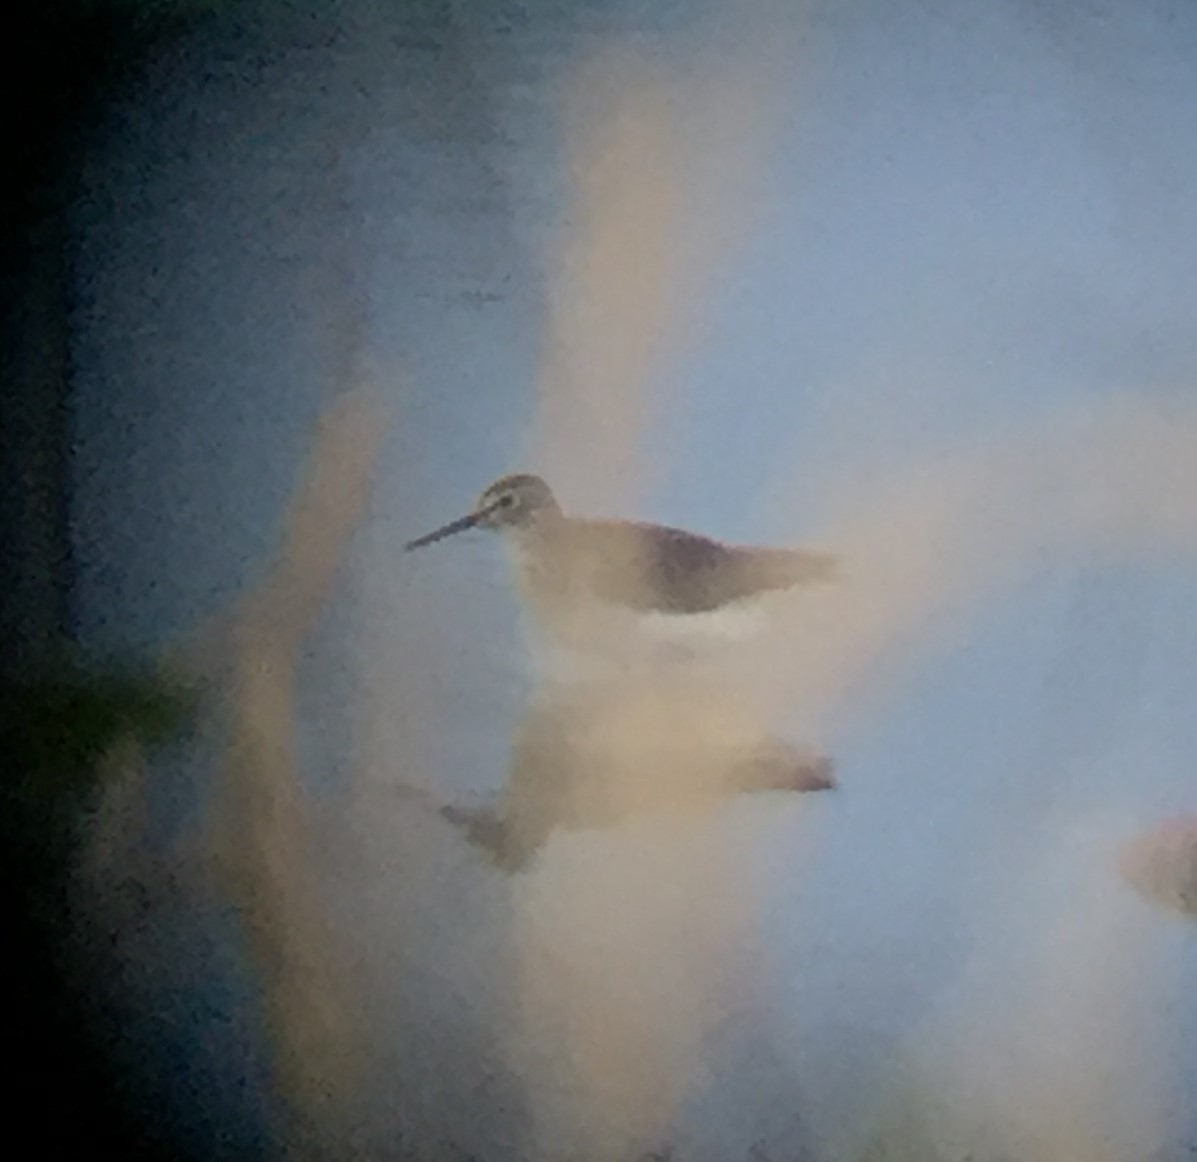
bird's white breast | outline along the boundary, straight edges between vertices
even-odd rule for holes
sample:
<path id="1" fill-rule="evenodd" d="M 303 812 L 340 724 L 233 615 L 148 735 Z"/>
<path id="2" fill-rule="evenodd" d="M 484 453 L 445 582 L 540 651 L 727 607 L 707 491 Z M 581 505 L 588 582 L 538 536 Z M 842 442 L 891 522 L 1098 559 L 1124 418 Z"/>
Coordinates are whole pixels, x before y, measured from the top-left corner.
<path id="1" fill-rule="evenodd" d="M 744 602 L 701 613 L 642 612 L 598 599 L 586 586 L 584 576 L 545 575 L 546 564 L 534 544 L 512 537 L 509 543 L 511 562 L 533 634 L 533 652 L 539 668 L 560 682 L 587 682 L 633 671 L 711 660 L 724 650 L 753 639 L 764 629 L 768 617 L 756 602 Z"/>

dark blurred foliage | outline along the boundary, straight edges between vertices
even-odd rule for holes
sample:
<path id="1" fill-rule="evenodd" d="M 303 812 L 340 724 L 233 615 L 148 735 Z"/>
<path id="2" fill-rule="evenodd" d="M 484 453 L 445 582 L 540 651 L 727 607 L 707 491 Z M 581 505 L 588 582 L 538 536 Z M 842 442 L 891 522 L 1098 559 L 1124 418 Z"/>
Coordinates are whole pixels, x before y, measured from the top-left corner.
<path id="1" fill-rule="evenodd" d="M 149 747 L 176 739 L 192 721 L 196 700 L 188 690 L 157 674 L 125 667 L 99 667 L 66 660 L 44 677 L 8 678 L 0 682 L 0 750 L 5 760 L 2 827 L 7 855 L 20 858 L 32 882 L 53 879 L 74 850 L 89 808 L 102 789 L 98 778 L 110 749 L 127 739 Z"/>
<path id="2" fill-rule="evenodd" d="M 111 1149 L 127 1159 L 181 1157 L 172 1144 L 151 1145 L 147 1126 L 161 1124 L 126 1091 L 117 1065 L 102 1040 L 113 1035 L 103 1013 L 107 968 L 82 937 L 86 901 L 75 887 L 74 874 L 84 853 L 90 813 L 103 791 L 101 773 L 114 768 L 104 761 L 114 747 L 134 745 L 148 749 L 184 735 L 193 716 L 193 696 L 153 674 L 79 666 L 67 662 L 46 677 L 4 681 L 0 688 L 0 753 L 3 757 L 3 793 L 0 797 L 0 829 L 9 957 L 16 1016 L 14 1036 L 5 1039 L 10 1059 L 9 1105 L 39 1155 L 68 1158 Z"/>

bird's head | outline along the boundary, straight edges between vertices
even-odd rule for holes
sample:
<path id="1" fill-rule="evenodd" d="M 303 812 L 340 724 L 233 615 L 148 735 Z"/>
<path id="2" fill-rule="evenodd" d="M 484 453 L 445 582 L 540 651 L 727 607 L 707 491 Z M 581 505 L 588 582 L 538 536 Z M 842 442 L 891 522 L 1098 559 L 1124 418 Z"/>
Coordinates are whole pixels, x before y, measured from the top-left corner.
<path id="1" fill-rule="evenodd" d="M 498 530 L 509 528 L 527 528 L 543 517 L 560 511 L 549 487 L 540 477 L 529 474 L 514 474 L 500 478 L 483 491 L 470 513 L 406 544 L 408 550 L 425 546 L 462 531 L 474 528 Z"/>

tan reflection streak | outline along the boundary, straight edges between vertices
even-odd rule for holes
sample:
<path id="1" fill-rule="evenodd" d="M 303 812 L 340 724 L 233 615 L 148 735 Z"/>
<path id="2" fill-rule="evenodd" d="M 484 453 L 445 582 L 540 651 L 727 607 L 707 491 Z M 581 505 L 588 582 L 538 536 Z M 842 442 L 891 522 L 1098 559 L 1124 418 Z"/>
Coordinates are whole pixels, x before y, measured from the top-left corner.
<path id="1" fill-rule="evenodd" d="M 324 1144 L 346 1145 L 362 1050 L 362 1018 L 343 949 L 321 901 L 311 847 L 312 808 L 304 791 L 295 735 L 294 674 L 300 649 L 331 589 L 349 539 L 363 511 L 381 430 L 377 402 L 365 391 L 346 395 L 321 425 L 309 476 L 291 506 L 282 550 L 268 577 L 241 607 L 233 623 L 236 657 L 231 692 L 231 737 L 222 778 L 218 780 L 211 828 L 223 884 L 235 903 L 261 983 L 263 1007 L 278 1088 L 295 1122 L 286 1136 L 299 1157 L 317 1156 Z"/>
<path id="2" fill-rule="evenodd" d="M 568 218 L 571 231 L 551 277 L 549 333 L 543 358 L 538 412 L 529 458 L 550 480 L 567 482 L 573 494 L 614 503 L 631 499 L 639 471 L 638 443 L 646 421 L 645 380 L 673 311 L 676 237 L 680 198 L 677 146 L 669 97 L 645 61 L 611 57 L 592 67 L 573 98 L 582 115 L 571 129 L 570 178 L 575 189 Z"/>
<path id="3" fill-rule="evenodd" d="M 537 1111 L 538 1145 L 543 1156 L 574 1148 L 593 1158 L 626 1157 L 664 1145 L 679 1103 L 704 1072 L 704 1038 L 739 997 L 729 970 L 749 896 L 716 823 L 730 793 L 751 783 L 744 757 L 766 754 L 765 769 L 776 761 L 758 708 L 721 682 L 685 667 L 626 672 L 622 681 L 563 692 L 552 709 L 535 707 L 517 740 L 506 811 L 536 831 L 544 816 L 585 824 L 627 822 L 649 847 L 584 861 L 584 869 L 562 870 L 561 859 L 547 861 L 554 874 L 531 881 L 518 918 L 521 1012 L 525 1033 L 548 1053 Z"/>

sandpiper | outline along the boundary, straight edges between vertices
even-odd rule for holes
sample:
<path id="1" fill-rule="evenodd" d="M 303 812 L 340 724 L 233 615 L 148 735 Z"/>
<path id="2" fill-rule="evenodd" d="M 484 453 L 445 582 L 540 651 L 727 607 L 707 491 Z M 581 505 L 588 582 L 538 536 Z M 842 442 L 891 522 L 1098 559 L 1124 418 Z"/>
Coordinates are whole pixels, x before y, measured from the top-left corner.
<path id="1" fill-rule="evenodd" d="M 481 495 L 470 513 L 404 545 L 409 551 L 473 528 L 499 531 L 514 550 L 518 582 L 532 609 L 549 620 L 587 608 L 617 609 L 636 615 L 670 615 L 688 622 L 696 616 L 745 607 L 761 594 L 834 579 L 837 559 L 827 552 L 810 549 L 736 546 L 681 529 L 634 521 L 593 519 L 566 515 L 543 479 L 532 474 L 512 474 L 495 481 Z"/>

